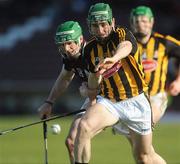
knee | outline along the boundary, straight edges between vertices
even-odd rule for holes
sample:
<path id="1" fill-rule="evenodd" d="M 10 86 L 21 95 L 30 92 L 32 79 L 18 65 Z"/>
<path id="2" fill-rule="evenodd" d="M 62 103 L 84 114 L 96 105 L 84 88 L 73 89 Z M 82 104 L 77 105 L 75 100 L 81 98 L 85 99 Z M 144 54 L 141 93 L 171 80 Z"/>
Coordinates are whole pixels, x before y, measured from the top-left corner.
<path id="1" fill-rule="evenodd" d="M 145 164 L 149 162 L 148 154 L 144 153 L 139 153 L 141 154 L 136 154 L 135 157 L 137 163 L 140 164 Z"/>

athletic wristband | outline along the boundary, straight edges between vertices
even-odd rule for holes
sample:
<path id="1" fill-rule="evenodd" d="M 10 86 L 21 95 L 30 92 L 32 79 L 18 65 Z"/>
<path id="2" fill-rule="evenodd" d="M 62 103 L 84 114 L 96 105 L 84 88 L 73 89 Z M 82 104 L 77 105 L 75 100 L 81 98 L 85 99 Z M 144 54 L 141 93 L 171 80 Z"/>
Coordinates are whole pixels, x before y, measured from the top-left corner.
<path id="1" fill-rule="evenodd" d="M 54 103 L 48 100 L 45 100 L 44 102 L 53 106 Z"/>

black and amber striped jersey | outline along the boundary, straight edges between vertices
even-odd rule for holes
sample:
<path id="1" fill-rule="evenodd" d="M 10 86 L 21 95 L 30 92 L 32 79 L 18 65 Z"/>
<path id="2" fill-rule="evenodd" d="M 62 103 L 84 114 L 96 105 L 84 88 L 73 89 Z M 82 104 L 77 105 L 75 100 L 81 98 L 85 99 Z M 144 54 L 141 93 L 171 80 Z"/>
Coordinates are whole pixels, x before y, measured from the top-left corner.
<path id="1" fill-rule="evenodd" d="M 107 57 L 112 57 L 118 45 L 123 41 L 128 40 L 132 43 L 133 47 L 133 48 L 130 54 L 125 58 L 121 60 L 117 63 L 115 64 L 113 69 L 111 69 L 111 74 L 106 77 L 103 77 L 100 88 L 100 95 L 113 101 L 119 101 L 127 99 L 138 95 L 144 91 L 147 91 L 147 86 L 145 83 L 144 79 L 143 66 L 139 65 L 135 58 L 135 57 L 139 55 L 138 53 L 136 40 L 133 35 L 128 29 L 124 28 L 117 27 L 110 35 L 108 39 L 103 43 L 98 42 L 94 37 L 86 46 L 84 50 L 84 52 L 85 58 L 88 64 L 89 70 L 90 72 L 95 73 L 94 68 L 95 70 L 95 66 L 99 63 L 99 61 Z"/>
<path id="2" fill-rule="evenodd" d="M 83 82 L 87 82 L 88 78 L 89 72 L 87 69 L 87 65 L 85 64 L 84 59 L 82 53 L 84 50 L 84 45 L 83 45 L 81 50 L 80 53 L 79 57 L 75 59 L 69 58 L 65 55 L 66 54 L 62 55 L 63 57 L 63 61 L 64 69 L 68 71 L 72 71 L 74 72 L 76 77 L 79 78 L 80 81 Z"/>
<path id="3" fill-rule="evenodd" d="M 158 33 L 152 33 L 152 34 L 147 44 L 144 44 L 138 43 L 139 51 L 140 51 L 142 63 L 144 68 L 145 76 L 145 80 L 146 82 L 149 86 L 149 93 L 151 96 L 156 94 L 160 92 L 164 92 L 165 90 L 167 73 L 168 65 L 168 59 L 171 57 L 175 57 L 179 59 L 180 57 L 180 41 L 179 41 L 174 38 L 170 36 L 165 36 Z M 138 62 L 141 62 L 139 59 L 138 58 Z"/>

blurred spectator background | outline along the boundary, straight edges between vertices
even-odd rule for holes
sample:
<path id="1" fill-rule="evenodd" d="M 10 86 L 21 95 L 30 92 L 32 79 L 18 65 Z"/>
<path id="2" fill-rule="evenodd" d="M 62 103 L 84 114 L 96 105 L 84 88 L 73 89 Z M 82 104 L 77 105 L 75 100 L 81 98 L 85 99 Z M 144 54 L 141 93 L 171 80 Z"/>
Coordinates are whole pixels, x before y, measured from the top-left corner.
<path id="1" fill-rule="evenodd" d="M 68 20 L 75 20 L 79 22 L 83 28 L 85 37 L 88 41 L 89 35 L 86 23 L 86 18 L 90 5 L 101 1 L 79 0 L 38 0 L 34 1 L 26 0 L 21 1 L 17 0 L 0 0 L 0 114 L 23 114 L 36 113 L 37 108 L 43 103 L 47 96 L 61 69 L 62 64 L 61 57 L 58 53 L 57 47 L 54 43 L 54 37 L 56 30 L 58 24 Z M 126 0 L 119 0 L 117 1 L 103 1 L 110 4 L 113 10 L 114 17 L 116 18 L 116 24 L 129 27 L 129 16 L 131 9 L 139 5 L 147 5 L 151 7 L 155 16 L 155 30 L 163 34 L 168 34 L 180 39 L 180 1 L 178 0 Z M 69 110 L 77 110 L 83 101 L 78 92 L 78 81 L 76 78 L 66 93 L 59 100 L 55 105 L 55 114 Z M 174 98 L 170 97 L 168 111 L 180 111 L 180 95 Z M 171 73 L 169 77 L 173 78 L 173 68 L 170 67 Z"/>

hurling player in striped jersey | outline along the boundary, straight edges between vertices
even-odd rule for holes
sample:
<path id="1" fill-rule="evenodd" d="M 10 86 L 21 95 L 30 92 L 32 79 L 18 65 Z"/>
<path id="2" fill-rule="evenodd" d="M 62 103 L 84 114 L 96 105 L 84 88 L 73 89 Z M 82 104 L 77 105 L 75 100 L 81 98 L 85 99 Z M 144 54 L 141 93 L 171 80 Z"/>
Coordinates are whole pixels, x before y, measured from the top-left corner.
<path id="1" fill-rule="evenodd" d="M 176 97 L 180 92 L 180 41 L 168 35 L 163 35 L 157 32 L 153 32 L 154 18 L 151 8 L 144 6 L 139 6 L 132 10 L 130 18 L 131 27 L 134 34 L 137 40 L 140 51 L 141 56 L 140 60 L 143 64 L 145 75 L 145 80 L 149 87 L 148 92 L 149 92 L 151 104 L 153 112 L 153 123 L 156 124 L 160 119 L 163 115 L 167 107 L 167 92 Z M 170 58 L 175 58 L 178 63 L 177 74 L 176 78 L 167 89 L 167 81 L 168 63 Z"/>
<path id="2" fill-rule="evenodd" d="M 177 96 L 180 92 L 180 41 L 168 35 L 163 35 L 157 32 L 153 32 L 154 18 L 152 11 L 149 7 L 145 6 L 139 6 L 131 10 L 130 19 L 130 24 L 133 32 L 137 40 L 138 45 L 140 54 L 136 59 L 138 63 L 142 63 L 143 65 L 145 76 L 145 80 L 149 87 L 148 92 L 152 108 L 153 124 L 154 126 L 162 117 L 167 107 L 167 101 L 168 103 L 167 95 L 168 91 L 172 96 Z M 167 88 L 167 79 L 168 63 L 170 58 L 175 58 L 177 63 L 177 70 L 176 74 L 177 74 L 176 78 Z M 125 128 L 122 130 L 123 128 L 121 124 L 114 126 L 113 132 L 118 133 L 128 133 Z"/>
<path id="3" fill-rule="evenodd" d="M 167 35 L 163 35 L 159 33 L 153 31 L 154 17 L 152 11 L 149 7 L 145 6 L 138 6 L 131 11 L 130 20 L 130 24 L 133 32 L 137 40 L 138 45 L 140 54 L 136 59 L 138 63 L 142 63 L 143 65 L 145 76 L 145 80 L 149 87 L 148 94 L 152 108 L 152 112 L 153 126 L 162 118 L 167 107 L 167 95 L 168 91 L 172 96 L 177 96 L 180 92 L 180 41 L 179 41 L 171 36 Z M 177 65 L 176 79 L 170 83 L 169 87 L 167 87 L 167 75 L 169 58 L 175 58 L 178 66 Z M 115 134 L 119 133 L 120 134 L 126 134 L 129 140 L 128 134 L 129 135 L 128 129 L 126 129 L 123 125 L 119 123 L 113 127 L 113 133 Z"/>
<path id="4" fill-rule="evenodd" d="M 166 163 L 155 151 L 152 146 L 152 136 L 151 107 L 145 92 L 149 89 L 148 88 L 145 82 L 142 64 L 137 62 L 136 58 L 139 56 L 136 40 L 131 32 L 127 28 L 119 27 L 114 28 L 115 21 L 112 15 L 112 10 L 108 3 L 96 3 L 90 7 L 87 19 L 89 31 L 94 36 L 85 47 L 84 52 L 85 58 L 90 72 L 88 79 L 88 89 L 95 92 L 100 91 L 96 97 L 96 103 L 89 107 L 81 119 L 77 132 L 75 144 L 75 164 L 88 164 L 91 158 L 91 139 L 94 137 L 105 128 L 113 126 L 119 122 L 123 123 L 129 131 L 132 144 L 132 149 L 135 161 L 139 164 L 164 164 Z M 94 98 L 88 94 L 91 101 Z"/>

